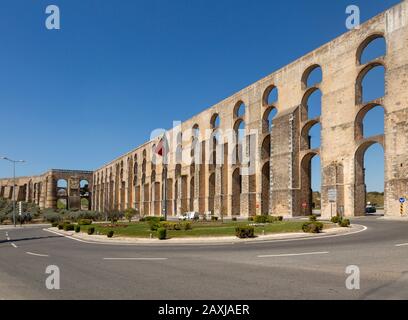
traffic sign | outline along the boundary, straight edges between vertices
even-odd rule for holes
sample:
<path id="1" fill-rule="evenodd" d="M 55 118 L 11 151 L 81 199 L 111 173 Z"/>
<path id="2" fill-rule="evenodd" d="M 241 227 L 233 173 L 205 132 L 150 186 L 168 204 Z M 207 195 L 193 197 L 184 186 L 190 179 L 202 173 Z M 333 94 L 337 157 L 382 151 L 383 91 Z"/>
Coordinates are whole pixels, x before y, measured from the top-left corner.
<path id="1" fill-rule="evenodd" d="M 337 201 L 337 189 L 329 189 L 328 192 L 328 198 L 329 202 L 334 203 Z"/>
<path id="2" fill-rule="evenodd" d="M 402 197 L 399 199 L 400 204 L 401 203 L 402 204 L 406 202 L 406 198 Z"/>

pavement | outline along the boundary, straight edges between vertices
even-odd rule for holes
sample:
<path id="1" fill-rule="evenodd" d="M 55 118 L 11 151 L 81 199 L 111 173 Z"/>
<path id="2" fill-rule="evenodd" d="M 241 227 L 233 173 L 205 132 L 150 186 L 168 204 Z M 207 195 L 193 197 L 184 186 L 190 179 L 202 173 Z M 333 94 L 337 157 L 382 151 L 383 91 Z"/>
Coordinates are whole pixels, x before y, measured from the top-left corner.
<path id="1" fill-rule="evenodd" d="M 172 300 L 189 299 L 250 299 L 328 299 L 332 300 L 351 299 L 408 299 L 408 223 L 368 217 L 353 219 L 353 223 L 368 227 L 365 231 L 342 236 L 318 238 L 220 244 L 215 246 L 207 245 L 182 246 L 178 245 L 111 245 L 82 242 L 43 230 L 42 226 L 0 230 L 0 299 L 120 299 L 168 299 Z M 60 273 L 60 290 L 47 290 L 46 281 L 50 275 L 45 272 L 48 266 L 57 266 Z M 360 289 L 348 290 L 345 282 L 350 275 L 345 270 L 350 266 L 358 266 L 360 276 Z"/>

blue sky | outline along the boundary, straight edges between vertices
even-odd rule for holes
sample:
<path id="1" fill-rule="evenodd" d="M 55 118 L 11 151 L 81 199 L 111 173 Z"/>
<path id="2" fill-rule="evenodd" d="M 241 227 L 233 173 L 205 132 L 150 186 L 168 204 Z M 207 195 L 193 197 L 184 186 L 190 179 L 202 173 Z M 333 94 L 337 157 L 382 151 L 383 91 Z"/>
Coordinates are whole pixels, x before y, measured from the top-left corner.
<path id="1" fill-rule="evenodd" d="M 345 32 L 345 7 L 350 4 L 349 0 L 326 1 L 322 0 L 253 1 L 249 0 L 147 0 L 143 1 L 85 0 L 2 0 L 0 4 L 0 101 L 2 138 L 0 144 L 0 155 L 26 159 L 28 163 L 18 167 L 19 175 L 39 174 L 50 168 L 94 169 L 148 140 L 151 131 L 156 128 L 169 128 L 174 120 L 184 120 L 318 47 Z M 357 0 L 352 3 L 360 6 L 363 22 L 400 1 L 394 0 Z M 45 9 L 48 4 L 57 4 L 61 11 L 61 31 L 49 31 L 44 27 Z M 369 189 L 382 189 L 382 179 L 379 175 L 368 181 Z M 0 177 L 10 176 L 10 164 L 0 161 Z M 377 160 L 366 163 L 369 171 L 380 164 Z M 314 175 L 314 184 L 318 186 L 318 177 Z M 373 121 L 381 121 L 378 116 Z"/>

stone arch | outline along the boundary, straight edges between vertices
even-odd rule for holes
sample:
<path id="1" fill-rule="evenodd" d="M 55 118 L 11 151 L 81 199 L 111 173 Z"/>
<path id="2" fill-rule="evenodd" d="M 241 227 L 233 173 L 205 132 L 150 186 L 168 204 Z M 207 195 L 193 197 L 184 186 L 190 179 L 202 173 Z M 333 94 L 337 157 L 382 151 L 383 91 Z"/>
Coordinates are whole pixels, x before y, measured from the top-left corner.
<path id="1" fill-rule="evenodd" d="M 264 139 L 262 143 L 261 150 L 261 160 L 265 160 L 270 158 L 271 156 L 271 135 L 267 135 Z"/>
<path id="2" fill-rule="evenodd" d="M 245 116 L 246 110 L 246 106 L 242 100 L 239 100 L 235 105 L 233 111 L 233 117 L 236 118 L 243 118 Z"/>
<path id="3" fill-rule="evenodd" d="M 315 87 L 323 81 L 323 72 L 321 66 L 318 64 L 314 64 L 312 65 L 306 69 L 302 76 L 301 80 L 302 84 L 302 89 L 305 90 L 312 87 Z M 316 74 L 317 78 L 318 79 L 314 79 Z"/>
<path id="4" fill-rule="evenodd" d="M 301 178 L 301 182 L 300 199 L 298 206 L 296 208 L 297 212 L 293 213 L 296 215 L 305 216 L 312 214 L 313 206 L 313 201 L 312 178 L 312 159 L 316 157 L 320 157 L 320 153 L 316 150 L 312 150 L 305 153 L 301 159 L 300 165 L 301 175 L 300 173 Z M 302 206 L 306 203 L 306 207 Z"/>
<path id="5" fill-rule="evenodd" d="M 242 178 L 240 170 L 240 168 L 237 168 L 233 171 L 232 176 L 232 207 L 231 214 L 234 216 L 239 216 L 241 213 L 241 209 L 240 202 L 242 190 Z"/>
<path id="6" fill-rule="evenodd" d="M 271 85 L 267 87 L 263 94 L 262 100 L 263 106 L 268 107 L 270 107 L 274 105 L 278 102 L 279 98 L 279 93 L 278 89 L 275 85 Z"/>
<path id="7" fill-rule="evenodd" d="M 381 146 L 385 156 L 384 136 L 377 136 L 362 140 L 357 147 L 355 153 L 355 184 L 354 205 L 355 215 L 360 216 L 365 215 L 366 200 L 367 192 L 366 188 L 365 161 L 365 155 L 368 149 L 374 145 L 377 144 Z M 386 192 L 386 188 L 384 187 L 384 192 Z M 383 185 L 385 186 L 385 180 Z"/>
<path id="8" fill-rule="evenodd" d="M 308 121 L 306 120 L 317 118 L 321 116 L 322 108 L 322 93 L 320 89 L 316 87 L 312 87 L 307 90 L 304 95 L 302 100 L 301 107 L 301 115 L 302 121 Z M 316 101 L 313 100 L 316 99 Z"/>
<path id="9" fill-rule="evenodd" d="M 213 114 L 210 120 L 210 125 L 212 129 L 216 129 L 220 127 L 221 120 L 219 115 L 220 114 L 217 113 Z"/>
<path id="10" fill-rule="evenodd" d="M 307 150 L 311 149 L 311 143 L 309 133 L 312 128 L 313 127 L 318 124 L 320 123 L 318 119 L 314 119 L 307 121 L 303 126 L 303 127 L 301 131 L 301 150 Z"/>
<path id="11" fill-rule="evenodd" d="M 369 98 L 365 97 L 365 92 L 363 87 L 363 83 L 364 81 L 373 70 L 376 69 L 380 68 L 384 73 L 384 77 L 381 81 L 381 86 L 383 86 L 383 90 L 382 97 L 386 90 L 385 85 L 386 68 L 385 66 L 382 62 L 376 61 L 366 65 L 360 72 L 356 80 L 356 104 L 359 105 L 370 102 L 381 97 L 377 97 L 374 99 Z M 375 79 L 375 82 L 379 83 L 380 79 Z"/>
<path id="12" fill-rule="evenodd" d="M 261 203 L 261 214 L 264 215 L 268 215 L 270 211 L 270 162 L 268 161 L 263 164 L 261 172 L 262 172 L 262 182 Z"/>
<path id="13" fill-rule="evenodd" d="M 273 120 L 277 115 L 278 111 L 277 108 L 276 108 L 272 106 L 268 106 L 263 114 L 262 119 L 262 132 L 264 133 L 272 132 Z"/>
<path id="14" fill-rule="evenodd" d="M 57 188 L 56 197 L 57 209 L 69 209 L 68 196 L 68 180 L 62 178 L 57 180 L 56 184 Z M 35 183 L 35 189 L 36 187 L 37 183 L 36 185 Z"/>
<path id="15" fill-rule="evenodd" d="M 387 52 L 387 43 L 386 41 L 383 33 L 375 33 L 369 36 L 361 43 L 356 52 L 356 60 L 358 65 L 363 65 L 369 62 L 385 56 Z M 384 42 L 384 54 L 381 54 L 374 57 L 372 57 L 366 60 L 363 59 L 364 54 L 367 50 L 371 44 L 378 40 L 380 40 Z"/>
<path id="16" fill-rule="evenodd" d="M 359 112 L 357 114 L 355 120 L 355 137 L 356 141 L 363 139 L 368 137 L 364 135 L 364 120 L 367 114 L 372 110 L 376 108 L 381 108 L 385 111 L 383 112 L 386 113 L 384 106 L 378 103 L 369 103 L 361 108 Z"/>

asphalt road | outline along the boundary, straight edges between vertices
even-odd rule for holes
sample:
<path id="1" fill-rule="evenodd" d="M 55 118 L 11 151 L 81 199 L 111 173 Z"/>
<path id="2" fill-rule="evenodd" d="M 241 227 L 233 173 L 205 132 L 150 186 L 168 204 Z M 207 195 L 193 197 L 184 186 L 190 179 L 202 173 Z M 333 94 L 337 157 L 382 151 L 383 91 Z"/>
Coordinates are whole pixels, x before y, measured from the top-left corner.
<path id="1" fill-rule="evenodd" d="M 408 243 L 408 222 L 378 220 L 374 218 L 354 219 L 352 222 L 367 226 L 367 231 L 345 236 L 307 240 L 236 244 L 232 245 L 138 246 L 92 244 L 79 242 L 32 227 L 21 229 L 0 230 L 0 299 L 186 299 L 408 299 L 408 245 L 396 246 Z M 350 290 L 346 288 L 346 266 L 357 265 L 360 271 L 360 290 Z M 58 266 L 60 273 L 60 290 L 50 290 L 46 288 L 46 268 L 50 265 Z"/>

